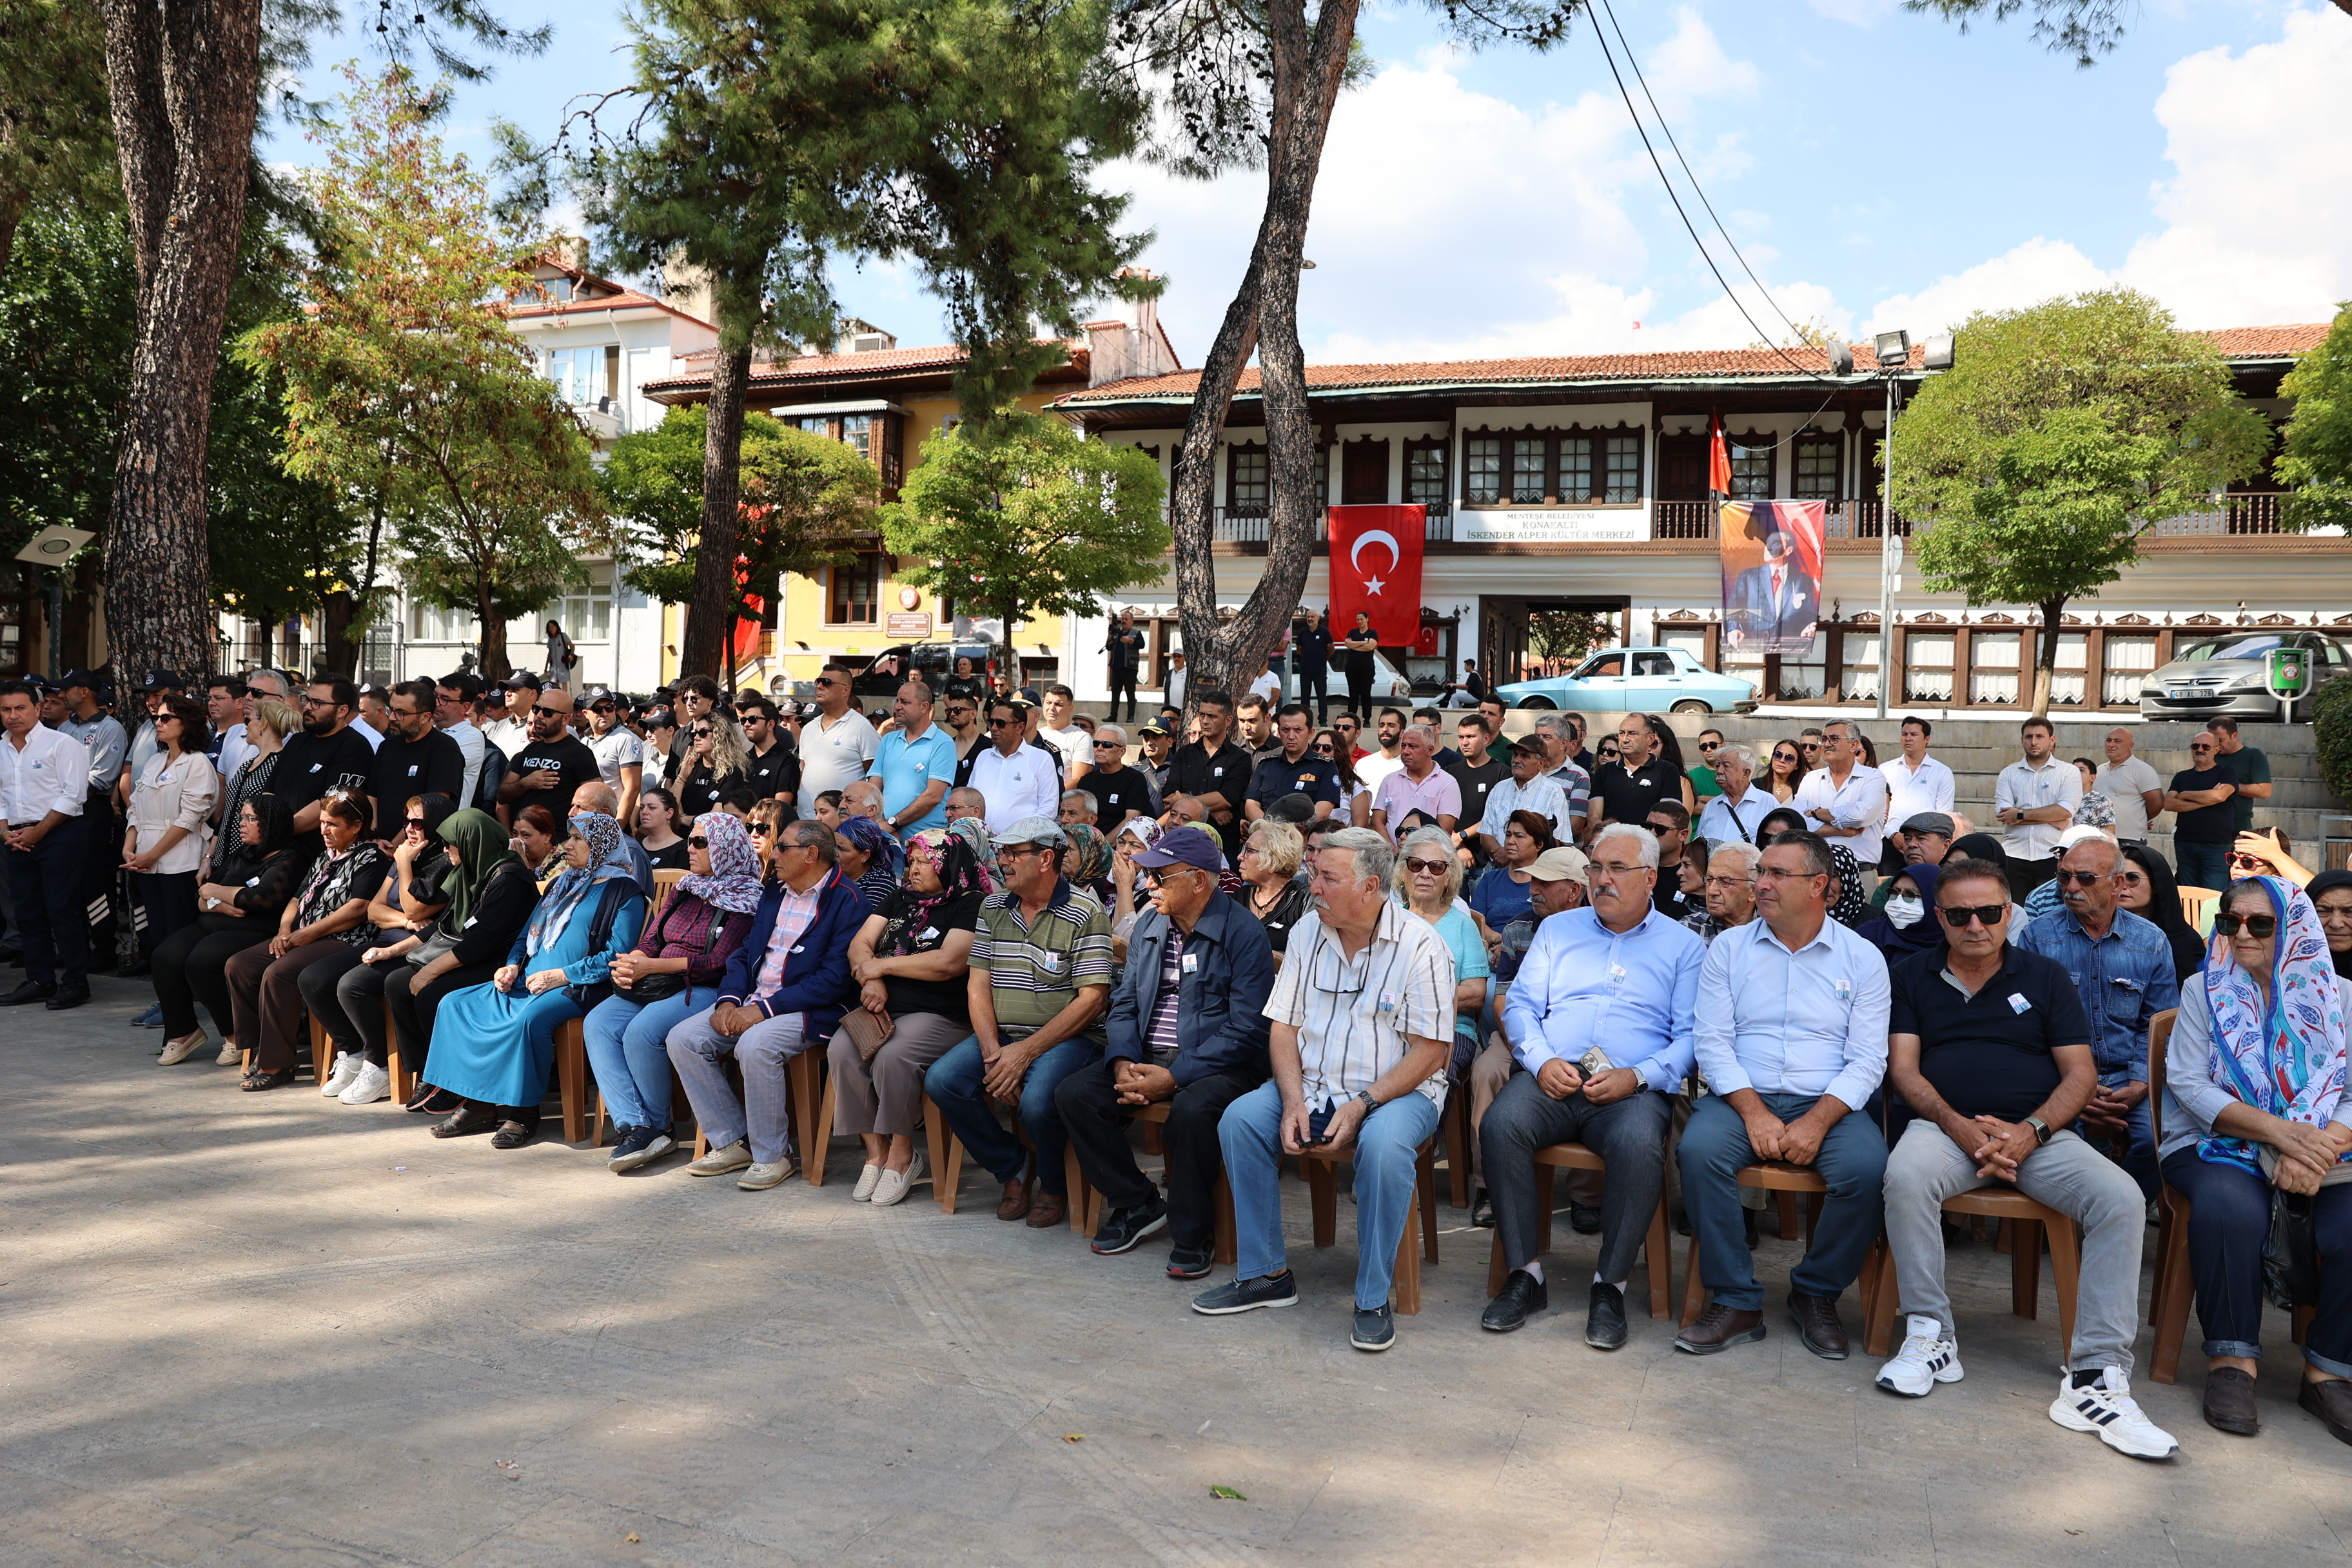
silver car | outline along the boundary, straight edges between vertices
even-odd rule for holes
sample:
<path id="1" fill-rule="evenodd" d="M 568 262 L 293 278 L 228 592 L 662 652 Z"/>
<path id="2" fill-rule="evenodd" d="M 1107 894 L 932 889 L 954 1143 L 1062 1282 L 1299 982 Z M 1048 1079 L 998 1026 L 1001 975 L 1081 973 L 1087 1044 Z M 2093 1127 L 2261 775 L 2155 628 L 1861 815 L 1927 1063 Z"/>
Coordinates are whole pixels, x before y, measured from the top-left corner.
<path id="1" fill-rule="evenodd" d="M 2278 721 L 2283 705 L 2268 689 L 2268 658 L 2281 648 L 2305 650 L 2309 657 L 2311 688 L 2294 702 L 2295 717 L 2308 719 L 2313 697 L 2322 684 L 2352 669 L 2352 659 L 2337 640 L 2313 631 L 2234 632 L 2177 646 L 2176 658 L 2145 679 L 2138 706 L 2143 719 L 2203 720 L 2224 715 L 2242 720 Z"/>

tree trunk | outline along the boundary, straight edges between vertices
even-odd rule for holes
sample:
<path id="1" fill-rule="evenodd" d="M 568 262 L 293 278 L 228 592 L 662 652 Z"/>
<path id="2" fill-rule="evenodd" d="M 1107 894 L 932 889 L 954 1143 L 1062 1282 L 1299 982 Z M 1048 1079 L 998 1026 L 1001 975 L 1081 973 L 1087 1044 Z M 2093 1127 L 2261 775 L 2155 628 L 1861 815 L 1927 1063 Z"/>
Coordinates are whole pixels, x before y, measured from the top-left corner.
<path id="1" fill-rule="evenodd" d="M 1205 362 L 1185 432 L 1171 517 L 1178 605 L 1188 658 L 1187 708 L 1200 691 L 1229 688 L 1237 672 L 1255 671 L 1279 642 L 1299 601 L 1314 554 L 1314 526 L 1322 489 L 1314 474 L 1315 445 L 1297 327 L 1297 281 L 1314 187 L 1325 141 L 1352 39 L 1358 0 L 1327 0 L 1309 34 L 1300 0 L 1277 0 L 1268 8 L 1273 94 L 1266 206 L 1247 269 Z M 1215 458 L 1234 390 L 1253 351 L 1258 354 L 1267 439 L 1270 489 L 1267 556 L 1258 584 L 1233 621 L 1219 625 L 1213 544 Z"/>
<path id="2" fill-rule="evenodd" d="M 680 677 L 702 674 L 724 679 L 730 673 L 731 638 L 740 598 L 736 574 L 741 448 L 752 348 L 730 349 L 723 339 L 713 360 L 710 398 L 706 409 L 702 523 L 697 545 L 694 585 L 681 640 Z"/>
<path id="3" fill-rule="evenodd" d="M 494 614 L 490 581 L 487 574 L 478 577 L 478 614 L 479 624 L 480 674 L 486 684 L 493 684 L 505 679 L 512 670 L 506 655 L 506 621 Z"/>
<path id="4" fill-rule="evenodd" d="M 2047 721 L 2063 606 L 2069 601 L 2063 596 L 2042 602 L 2040 606 L 2041 634 L 2038 639 L 2034 676 L 2032 717 Z"/>
<path id="5" fill-rule="evenodd" d="M 353 596 L 347 588 L 331 590 L 320 595 L 319 605 L 320 631 L 320 662 L 330 669 L 350 675 L 355 681 L 363 679 L 359 668 L 358 639 L 352 635 Z"/>
<path id="6" fill-rule="evenodd" d="M 198 673 L 212 667 L 216 620 L 210 605 L 205 503 L 205 461 L 213 387 L 242 223 L 257 100 L 261 0 L 104 0 L 110 90 L 137 270 L 136 337 L 106 539 L 107 603 L 110 660 L 121 672 L 163 664 Z"/>

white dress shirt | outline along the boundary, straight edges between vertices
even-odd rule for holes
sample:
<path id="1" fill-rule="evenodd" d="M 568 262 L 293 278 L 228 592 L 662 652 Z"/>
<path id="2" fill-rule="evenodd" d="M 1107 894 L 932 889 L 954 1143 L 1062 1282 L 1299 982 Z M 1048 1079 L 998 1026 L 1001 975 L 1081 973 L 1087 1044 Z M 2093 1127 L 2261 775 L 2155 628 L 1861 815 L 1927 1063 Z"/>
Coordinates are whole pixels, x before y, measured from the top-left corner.
<path id="1" fill-rule="evenodd" d="M 1711 798 L 1701 812 L 1695 832 L 1714 846 L 1735 842 L 1753 843 L 1764 817 L 1781 804 L 1775 797 L 1751 782 L 1745 795 L 1735 805 L 1726 794 Z"/>
<path id="2" fill-rule="evenodd" d="M 10 828 L 40 823 L 52 811 L 75 818 L 82 816 L 88 791 L 89 752 L 82 742 L 60 731 L 36 724 L 18 746 L 15 736 L 0 734 L 0 812 Z"/>
<path id="3" fill-rule="evenodd" d="M 1995 810 L 2012 808 L 2030 810 L 2062 805 L 2071 813 L 2080 802 L 2083 789 L 2079 770 L 2070 762 L 2053 753 L 2038 769 L 2022 759 L 2002 770 L 1996 782 Z M 2032 822 L 2006 827 L 2002 842 L 2008 857 L 2023 861 L 2053 858 L 2059 841 L 2072 822 Z"/>
<path id="4" fill-rule="evenodd" d="M 1882 853 L 1884 826 L 1887 816 L 1888 798 L 1885 779 L 1877 769 L 1857 763 L 1843 784 L 1836 784 L 1827 767 L 1807 773 L 1799 786 L 1791 803 L 1805 817 L 1809 829 L 1830 825 L 1858 831 L 1829 840 L 1847 847 L 1864 869 L 1874 868 Z M 1823 824 L 1811 815 L 1817 809 L 1827 809 L 1831 815 L 1830 824 Z"/>
<path id="5" fill-rule="evenodd" d="M 1051 754 L 1024 742 L 1008 757 L 993 744 L 974 755 L 969 784 L 985 798 L 985 822 L 992 834 L 1000 834 L 1023 818 L 1043 816 L 1050 820 L 1057 817 L 1061 790 L 1060 775 Z"/>
<path id="6" fill-rule="evenodd" d="M 1949 767 L 1929 754 L 1924 754 L 1916 769 L 1899 755 L 1881 767 L 1890 798 L 1885 819 L 1888 830 L 1897 829 L 1912 816 L 1923 813 L 1952 814 L 1956 801 L 1956 778 Z"/>
<path id="7" fill-rule="evenodd" d="M 1499 847 L 1507 832 L 1510 816 L 1519 810 L 1531 810 L 1553 821 L 1555 839 L 1563 846 L 1571 843 L 1572 814 L 1566 795 L 1559 785 L 1547 777 L 1538 776 L 1521 785 L 1515 777 L 1505 779 L 1491 789 L 1478 831 L 1493 837 Z"/>
<path id="8" fill-rule="evenodd" d="M 459 746 L 464 765 L 462 792 L 457 803 L 461 809 L 473 805 L 487 749 L 489 742 L 483 731 L 469 721 L 461 721 L 445 728 L 443 731 Z"/>
<path id="9" fill-rule="evenodd" d="M 1712 1092 L 1723 1096 L 1745 1088 L 1761 1094 L 1832 1095 L 1851 1109 L 1862 1108 L 1879 1086 L 1886 1065 L 1890 993 L 1885 962 L 1876 947 L 1829 917 L 1812 940 L 1792 953 L 1761 917 L 1719 934 L 1706 948 L 1696 1009 L 1695 1047 L 1697 1064 Z"/>

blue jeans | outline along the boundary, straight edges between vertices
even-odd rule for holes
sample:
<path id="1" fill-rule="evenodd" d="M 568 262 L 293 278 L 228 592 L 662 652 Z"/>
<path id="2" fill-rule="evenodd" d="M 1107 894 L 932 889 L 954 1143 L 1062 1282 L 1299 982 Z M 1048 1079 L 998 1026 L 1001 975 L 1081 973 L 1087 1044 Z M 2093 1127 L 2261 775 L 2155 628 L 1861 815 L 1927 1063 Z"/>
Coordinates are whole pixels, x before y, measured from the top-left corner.
<path id="1" fill-rule="evenodd" d="M 1379 1309 L 1389 1302 L 1397 1251 L 1412 1213 L 1418 1147 L 1434 1133 L 1439 1119 L 1438 1107 L 1416 1089 L 1381 1105 L 1360 1124 L 1353 1151 L 1359 1259 L 1354 1301 L 1360 1310 Z M 1220 1137 L 1235 1209 L 1238 1279 L 1249 1279 L 1281 1274 L 1286 1266 L 1280 1203 L 1279 1165 L 1282 1100 L 1280 1085 L 1270 1081 L 1229 1104 L 1220 1123 Z"/>
<path id="2" fill-rule="evenodd" d="M 2260 1330 L 2265 1300 L 2262 1254 L 2271 1221 L 2272 1188 L 2263 1179 L 2237 1168 L 2203 1161 L 2193 1144 L 2174 1151 L 2162 1163 L 2163 1176 L 2191 1203 L 2188 1244 L 2204 1354 L 2261 1359 Z M 2314 1201 L 2320 1278 L 2318 1301 L 2301 1352 L 2310 1366 L 2341 1376 L 2352 1376 L 2352 1186 L 2324 1187 Z"/>
<path id="3" fill-rule="evenodd" d="M 713 1005 L 717 997 L 716 986 L 691 987 L 662 1001 L 644 1005 L 617 995 L 610 996 L 589 1013 L 583 1022 L 586 1053 L 611 1121 L 618 1127 L 649 1127 L 667 1133 L 671 1126 L 671 1070 L 665 1043 L 670 1028 Z"/>
<path id="4" fill-rule="evenodd" d="M 2232 846 L 2230 841 L 2200 841 L 2184 839 L 2176 835 L 2174 866 L 2178 884 L 2182 887 L 2196 887 L 2225 891 L 2231 886 L 2226 858 Z"/>
<path id="5" fill-rule="evenodd" d="M 969 1154 L 1003 1184 L 1020 1178 L 1029 1152 L 1015 1136 L 998 1122 L 984 1087 L 985 1069 L 976 1035 L 952 1047 L 926 1071 L 924 1087 Z M 1037 1191 L 1066 1198 L 1067 1184 L 1064 1161 L 1066 1135 L 1055 1098 L 1061 1081 L 1074 1072 L 1102 1060 L 1103 1042 L 1082 1035 L 1052 1047 L 1030 1065 L 1020 1086 L 1014 1110 L 1035 1150 Z"/>
<path id="6" fill-rule="evenodd" d="M 1736 1310 L 1760 1310 L 1764 1298 L 1746 1240 L 1737 1172 L 1756 1162 L 1743 1120 L 1723 1097 L 1711 1094 L 1698 1102 L 1680 1141 L 1678 1155 L 1685 1207 L 1701 1247 L 1702 1276 L 1714 1300 Z M 1832 1127 L 1822 1140 L 1813 1165 L 1829 1188 L 1811 1246 L 1790 1277 L 1792 1289 L 1835 1301 L 1854 1280 L 1881 1227 L 1883 1183 L 1888 1151 L 1877 1127 L 1864 1111 L 1851 1111 Z M 1817 1103 L 1817 1096 L 1762 1093 L 1763 1105 L 1784 1122 L 1794 1121 Z"/>
<path id="7" fill-rule="evenodd" d="M 2158 1192 L 2158 1173 L 2152 1126 L 2151 1105 L 2157 1089 L 2150 1085 L 2150 1093 L 2133 1109 L 2128 1120 L 2128 1146 L 2122 1165 L 2140 1187 L 2146 1200 L 2153 1203 Z M 2126 1068 L 2099 1071 L 2098 1083 L 2104 1089 L 2120 1089 L 2133 1080 L 2133 1068 Z M 2073 1131 L 2103 1152 L 2111 1149 L 2110 1134 L 2078 1121 Z"/>

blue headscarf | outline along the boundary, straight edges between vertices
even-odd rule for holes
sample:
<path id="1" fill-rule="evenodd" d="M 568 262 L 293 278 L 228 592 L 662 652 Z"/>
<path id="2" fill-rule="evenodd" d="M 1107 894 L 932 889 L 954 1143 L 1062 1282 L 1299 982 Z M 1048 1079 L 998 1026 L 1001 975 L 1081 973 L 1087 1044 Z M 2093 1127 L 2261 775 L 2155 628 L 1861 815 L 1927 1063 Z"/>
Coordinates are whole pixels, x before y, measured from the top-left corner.
<path id="1" fill-rule="evenodd" d="M 566 867 L 540 900 L 526 930 L 526 952 L 534 956 L 551 948 L 562 935 L 571 917 L 595 885 L 616 879 L 635 879 L 629 862 L 620 852 L 622 833 L 615 818 L 603 813 L 581 813 L 569 818 L 570 832 L 585 839 L 588 848 L 586 868 Z"/>
<path id="2" fill-rule="evenodd" d="M 2231 889 L 2259 883 L 2277 921 L 2271 986 L 2267 997 L 2236 961 L 2231 937 L 2214 931 L 2201 977 L 2212 1022 L 2213 1042 L 2210 1068 L 2214 1083 L 2244 1104 L 2284 1120 L 2321 1128 L 2329 1123 L 2346 1087 L 2346 1019 L 2342 994 L 2317 913 L 2305 892 L 2278 877 L 2262 876 L 2234 883 Z M 2216 1132 L 2198 1142 L 2200 1159 L 2262 1175 L 2255 1148 L 2250 1141 Z"/>

